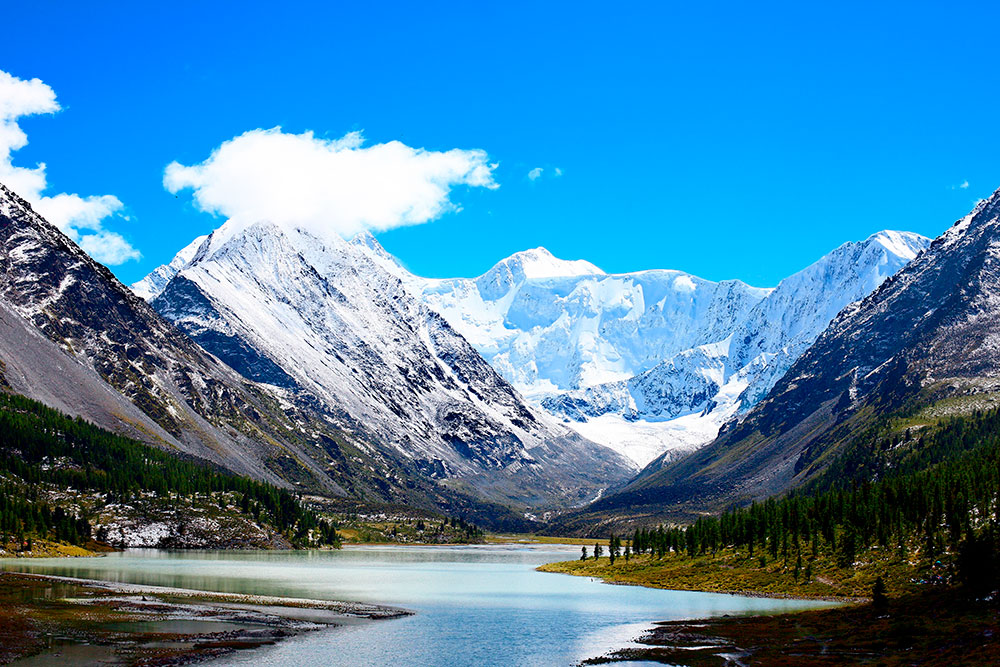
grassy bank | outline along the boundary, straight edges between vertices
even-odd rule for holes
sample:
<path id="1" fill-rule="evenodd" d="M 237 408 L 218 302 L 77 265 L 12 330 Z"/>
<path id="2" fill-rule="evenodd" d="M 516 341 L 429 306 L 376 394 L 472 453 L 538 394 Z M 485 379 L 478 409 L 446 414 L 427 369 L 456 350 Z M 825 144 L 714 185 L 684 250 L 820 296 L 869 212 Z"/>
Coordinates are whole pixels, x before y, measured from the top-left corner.
<path id="1" fill-rule="evenodd" d="M 78 545 L 46 539 L 33 539 L 20 545 L 15 541 L 0 542 L 0 558 L 41 558 L 64 557 L 85 557 L 101 555 L 115 550 L 107 545 L 90 540 L 82 545 Z"/>
<path id="2" fill-rule="evenodd" d="M 805 598 L 855 599 L 870 597 L 876 578 L 882 577 L 890 596 L 919 591 L 925 582 L 940 581 L 948 576 L 949 568 L 946 564 L 921 562 L 911 551 L 875 548 L 862 553 L 851 567 L 840 567 L 835 558 L 826 553 L 773 558 L 757 555 L 752 557 L 732 549 L 692 557 L 682 553 L 671 553 L 661 558 L 646 554 L 632 556 L 628 561 L 619 556 L 613 563 L 607 558 L 567 561 L 542 565 L 541 571 L 599 578 L 607 582 L 670 589 Z"/>
<path id="3" fill-rule="evenodd" d="M 955 583 L 954 568 L 947 553 L 941 561 L 922 562 L 918 546 L 904 549 L 867 549 L 848 567 L 841 567 L 831 553 L 822 551 L 799 562 L 798 554 L 788 558 L 750 557 L 730 549 L 693 557 L 677 552 L 658 558 L 646 554 L 628 558 L 574 560 L 543 565 L 538 570 L 599 578 L 608 582 L 671 589 L 801 598 L 818 598 L 859 603 L 828 609 L 777 615 L 714 618 L 692 621 L 658 623 L 639 643 L 646 646 L 624 649 L 588 660 L 587 665 L 626 661 L 650 661 L 699 667 L 726 667 L 736 656 L 738 664 L 775 666 L 810 665 L 975 665 L 1000 664 L 1000 609 L 993 597 L 970 594 Z M 868 601 L 878 577 L 883 579 L 888 597 L 887 605 L 877 608 Z"/>

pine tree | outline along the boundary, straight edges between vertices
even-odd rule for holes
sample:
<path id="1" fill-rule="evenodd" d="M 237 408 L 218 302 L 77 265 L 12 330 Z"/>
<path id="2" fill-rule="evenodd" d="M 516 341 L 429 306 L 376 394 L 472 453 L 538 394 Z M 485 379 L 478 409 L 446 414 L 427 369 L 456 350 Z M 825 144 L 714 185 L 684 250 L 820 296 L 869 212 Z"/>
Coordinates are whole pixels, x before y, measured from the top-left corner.
<path id="1" fill-rule="evenodd" d="M 885 585 L 881 575 L 876 580 L 873 588 L 872 599 L 872 605 L 876 612 L 882 613 L 887 611 L 889 602 Z"/>

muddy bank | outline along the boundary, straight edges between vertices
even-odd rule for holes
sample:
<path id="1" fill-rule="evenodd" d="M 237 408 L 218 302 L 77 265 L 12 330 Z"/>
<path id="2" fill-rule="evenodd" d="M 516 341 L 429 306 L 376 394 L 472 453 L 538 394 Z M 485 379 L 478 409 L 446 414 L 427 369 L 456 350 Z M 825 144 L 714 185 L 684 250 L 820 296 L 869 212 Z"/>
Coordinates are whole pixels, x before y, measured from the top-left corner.
<path id="1" fill-rule="evenodd" d="M 411 613 L 402 609 L 363 604 L 207 592 L 5 572 L 0 574 L 0 664 L 33 665 L 75 665 L 98 664 L 176 666 L 275 643 L 299 634 L 340 626 L 401 617 Z"/>
<path id="2" fill-rule="evenodd" d="M 827 665 L 943 666 L 1000 664 L 1000 610 L 994 602 L 970 600 L 954 590 L 930 590 L 890 601 L 888 609 L 878 611 L 868 604 L 766 616 L 743 616 L 657 623 L 646 635 L 635 641 L 642 646 L 627 648 L 584 661 L 585 665 L 606 664 L 627 661 L 643 661 L 690 667 L 725 667 L 758 665 L 772 667 Z"/>

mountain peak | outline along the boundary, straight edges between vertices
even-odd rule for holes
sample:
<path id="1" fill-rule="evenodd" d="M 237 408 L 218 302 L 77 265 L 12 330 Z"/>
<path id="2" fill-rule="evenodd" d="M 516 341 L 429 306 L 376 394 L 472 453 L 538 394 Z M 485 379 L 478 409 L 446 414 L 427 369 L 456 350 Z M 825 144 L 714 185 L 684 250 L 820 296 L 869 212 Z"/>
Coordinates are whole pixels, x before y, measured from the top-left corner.
<path id="1" fill-rule="evenodd" d="M 144 278 L 131 285 L 130 288 L 134 294 L 147 301 L 151 300 L 160 294 L 170 280 L 181 270 L 194 259 L 198 251 L 209 237 L 209 235 L 203 235 L 196 238 L 176 254 L 168 264 L 159 266 Z"/>
<path id="2" fill-rule="evenodd" d="M 892 230 L 883 230 L 870 235 L 862 244 L 866 246 L 876 243 L 882 246 L 888 251 L 900 258 L 908 261 L 912 259 L 930 244 L 931 240 L 917 233 Z"/>
<path id="3" fill-rule="evenodd" d="M 350 240 L 350 244 L 367 250 L 372 257 L 381 265 L 395 274 L 401 266 L 398 259 L 388 252 L 380 243 L 370 231 L 364 230 L 356 235 Z"/>
<path id="4" fill-rule="evenodd" d="M 539 247 L 518 252 L 503 260 L 496 265 L 518 266 L 526 279 L 538 279 L 592 275 L 604 275 L 603 271 L 593 264 L 585 260 L 564 260 L 556 257 L 544 247 Z"/>
<path id="5" fill-rule="evenodd" d="M 606 275 L 598 267 L 584 260 L 567 261 L 557 258 L 543 247 L 518 252 L 500 261 L 489 270 L 475 280 L 482 295 L 489 300 L 499 299 L 510 292 L 513 287 L 529 280 L 596 275 Z"/>
<path id="6" fill-rule="evenodd" d="M 363 230 L 355 235 L 351 240 L 352 244 L 364 246 L 382 253 L 386 252 L 384 249 L 371 232 L 367 230 Z"/>
<path id="7" fill-rule="evenodd" d="M 1000 233 L 1000 196 L 995 194 L 959 221 L 865 297 L 845 307 L 754 408 L 709 445 L 699 460 L 712 460 L 711 470 L 699 468 L 694 458 L 654 470 L 614 502 L 622 502 L 641 485 L 643 496 L 668 505 L 680 501 L 699 511 L 776 494 L 817 479 L 859 434 L 862 439 L 902 408 L 912 415 L 949 398 L 947 414 L 959 414 L 992 404 L 1000 386 L 1000 353 L 995 341 L 1000 340 L 1000 253 L 994 245 Z M 880 232 L 861 244 L 863 251 L 846 246 L 830 254 L 858 254 L 888 267 L 899 244 L 924 243 L 923 236 L 898 232 Z"/>

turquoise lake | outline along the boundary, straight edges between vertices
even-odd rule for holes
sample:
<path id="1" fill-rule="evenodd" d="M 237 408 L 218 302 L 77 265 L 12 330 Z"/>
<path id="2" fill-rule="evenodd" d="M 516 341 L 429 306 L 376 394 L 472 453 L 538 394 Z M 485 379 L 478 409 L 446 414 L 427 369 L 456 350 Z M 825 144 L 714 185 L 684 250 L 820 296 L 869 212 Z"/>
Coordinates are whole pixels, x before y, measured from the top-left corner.
<path id="1" fill-rule="evenodd" d="M 259 552 L 134 550 L 98 558 L 70 559 L 2 560 L 0 566 L 6 570 L 211 591 L 364 602 L 402 607 L 415 612 L 413 616 L 308 633 L 259 650 L 242 652 L 205 664 L 269 666 L 396 665 L 570 665 L 626 645 L 656 621 L 728 614 L 767 613 L 830 606 L 821 602 L 755 598 L 610 585 L 587 578 L 536 572 L 534 568 L 543 563 L 576 558 L 580 547 L 491 545 L 446 547 L 354 546 L 335 551 Z"/>

